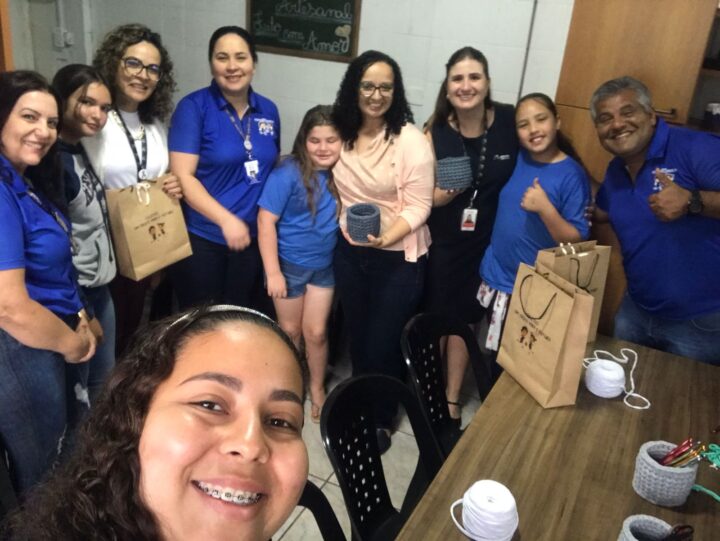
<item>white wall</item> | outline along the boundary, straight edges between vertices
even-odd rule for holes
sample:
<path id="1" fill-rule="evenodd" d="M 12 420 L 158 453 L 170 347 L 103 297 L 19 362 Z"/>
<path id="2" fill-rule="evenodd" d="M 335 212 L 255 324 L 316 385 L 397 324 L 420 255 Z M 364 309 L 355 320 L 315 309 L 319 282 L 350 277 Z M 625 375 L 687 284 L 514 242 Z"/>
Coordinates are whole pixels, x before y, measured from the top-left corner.
<path id="1" fill-rule="evenodd" d="M 534 2 L 530 0 L 362 0 L 359 50 L 378 49 L 393 56 L 401 67 L 417 124 L 422 124 L 431 113 L 439 85 L 444 75 L 444 65 L 451 53 L 462 46 L 471 45 L 483 51 L 489 59 L 493 95 L 496 100 L 514 103 L 521 92 L 542 91 L 553 96 L 557 86 L 574 0 L 538 0 L 536 16 L 524 84 L 520 87 Z M 206 42 L 214 29 L 227 24 L 245 25 L 246 0 L 65 0 L 67 11 L 86 1 L 90 8 L 92 27 L 84 32 L 92 50 L 106 32 L 121 23 L 142 22 L 161 34 L 174 62 L 179 97 L 209 83 Z M 256 90 L 274 100 L 281 111 L 283 150 L 288 151 L 304 112 L 316 103 L 332 103 L 347 64 L 261 53 L 253 86 Z M 58 56 L 41 39 L 34 39 L 36 65 L 41 69 Z M 55 9 L 52 0 L 23 0 L 38 12 Z M 33 25 L 33 37 L 38 33 L 38 27 L 50 23 L 47 15 Z M 72 56 L 84 50 L 79 44 L 66 54 Z"/>

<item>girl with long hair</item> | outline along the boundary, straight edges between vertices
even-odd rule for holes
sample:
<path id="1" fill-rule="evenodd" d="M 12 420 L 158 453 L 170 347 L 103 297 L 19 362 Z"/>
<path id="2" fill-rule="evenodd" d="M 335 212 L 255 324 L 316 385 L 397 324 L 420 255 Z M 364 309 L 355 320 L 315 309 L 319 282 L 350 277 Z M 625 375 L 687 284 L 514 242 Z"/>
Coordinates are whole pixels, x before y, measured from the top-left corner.
<path id="1" fill-rule="evenodd" d="M 259 201 L 258 226 L 258 240 L 266 276 L 268 294 L 273 300 L 279 324 L 298 346 L 304 340 L 310 373 L 311 419 L 319 423 L 320 412 L 325 400 L 324 380 L 328 354 L 327 322 L 333 302 L 334 282 L 332 259 L 337 237 L 337 220 L 336 191 L 331 170 L 339 157 L 342 141 L 332 122 L 332 107 L 317 105 L 305 114 L 294 143 L 291 155 L 282 161 L 270 175 Z"/>

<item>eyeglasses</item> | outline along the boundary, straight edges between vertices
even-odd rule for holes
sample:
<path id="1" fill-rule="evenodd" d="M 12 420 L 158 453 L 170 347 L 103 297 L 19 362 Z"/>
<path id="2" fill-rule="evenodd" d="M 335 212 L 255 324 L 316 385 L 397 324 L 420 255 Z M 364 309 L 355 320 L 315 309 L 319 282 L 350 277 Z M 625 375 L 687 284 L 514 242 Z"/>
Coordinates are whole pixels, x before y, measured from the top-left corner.
<path id="1" fill-rule="evenodd" d="M 393 92 L 394 88 L 392 84 L 387 83 L 383 83 L 379 85 L 376 85 L 371 82 L 367 81 L 360 82 L 359 88 L 361 95 L 367 98 L 371 97 L 375 93 L 376 89 L 382 96 L 390 96 Z"/>
<path id="2" fill-rule="evenodd" d="M 126 57 L 121 60 L 125 71 L 130 75 L 140 75 L 144 69 L 145 70 L 149 79 L 155 81 L 159 81 L 162 76 L 162 70 L 160 66 L 156 64 L 145 65 L 138 59 L 134 57 Z"/>

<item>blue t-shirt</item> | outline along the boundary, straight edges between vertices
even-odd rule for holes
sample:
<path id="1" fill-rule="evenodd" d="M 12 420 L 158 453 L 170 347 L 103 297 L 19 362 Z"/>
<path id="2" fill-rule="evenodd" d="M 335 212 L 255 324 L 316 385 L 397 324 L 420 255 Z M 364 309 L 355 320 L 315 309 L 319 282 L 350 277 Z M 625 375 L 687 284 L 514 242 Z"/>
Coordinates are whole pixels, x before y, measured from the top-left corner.
<path id="1" fill-rule="evenodd" d="M 48 201 L 39 194 L 32 192 L 42 203 L 37 202 L 31 195 L 31 190 L 5 158 L 0 155 L 0 270 L 25 269 L 25 286 L 31 298 L 56 314 L 63 315 L 76 314 L 82 307 L 76 283 L 68 234 L 59 224 L 53 213 L 63 222 L 69 232 L 70 222 Z"/>
<path id="2" fill-rule="evenodd" d="M 187 95 L 180 101 L 173 115 L 169 132 L 169 150 L 198 155 L 199 159 L 195 175 L 211 196 L 232 213 L 247 223 L 252 236 L 257 236 L 257 202 L 266 179 L 275 164 L 280 148 L 280 120 L 278 110 L 273 102 L 251 90 L 248 97 L 249 107 L 241 122 L 235 109 L 229 104 L 213 80 L 210 86 Z M 220 244 L 226 244 L 221 229 L 187 204 L 183 204 L 188 230 L 197 235 Z M 259 170 L 254 181 L 247 175 L 245 163 L 251 160 L 257 160 Z M 245 149 L 240 131 L 244 134 L 250 133 L 252 148 L 250 153 Z"/>
<path id="3" fill-rule="evenodd" d="M 277 223 L 278 245 L 279 257 L 287 262 L 310 269 L 324 269 L 331 265 L 333 253 L 337 238 L 337 228 L 336 201 L 327 188 L 328 171 L 317 171 L 318 186 L 315 192 L 315 204 L 316 212 L 314 218 L 309 210 L 306 191 L 297 163 L 292 159 L 288 159 L 283 162 L 270 174 L 262 193 L 258 205 L 280 218 Z"/>
<path id="4" fill-rule="evenodd" d="M 720 311 L 720 220 L 702 216 L 684 216 L 669 222 L 660 221 L 650 210 L 648 197 L 661 188 L 655 183 L 654 172 L 657 167 L 671 176 L 678 185 L 689 190 L 720 191 L 720 136 L 681 128 L 669 127 L 662 119 L 658 119 L 657 126 L 646 155 L 645 161 L 633 183 L 620 158 L 614 158 L 609 164 L 603 184 L 597 196 L 597 206 L 607 212 L 612 226 L 620 242 L 629 293 L 634 302 L 647 311 L 659 317 L 675 320 L 685 320 Z"/>
<path id="5" fill-rule="evenodd" d="M 491 287 L 511 294 L 519 263 L 534 264 L 538 251 L 557 245 L 538 214 L 524 210 L 520 205 L 524 194 L 536 177 L 552 204 L 562 217 L 577 229 L 584 240 L 589 236 L 589 226 L 584 214 L 590 199 L 590 184 L 584 169 L 569 156 L 559 162 L 546 164 L 533 161 L 526 150 L 521 149 L 513 174 L 500 193 L 498 211 L 493 228 L 490 245 L 486 251 L 480 266 L 480 275 Z"/>

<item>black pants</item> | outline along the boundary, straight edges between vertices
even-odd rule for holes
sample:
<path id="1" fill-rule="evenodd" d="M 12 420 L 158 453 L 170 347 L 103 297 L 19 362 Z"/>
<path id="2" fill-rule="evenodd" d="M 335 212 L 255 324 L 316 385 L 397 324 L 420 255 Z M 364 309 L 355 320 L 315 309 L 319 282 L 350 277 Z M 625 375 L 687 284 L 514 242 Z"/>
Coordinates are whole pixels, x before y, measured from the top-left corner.
<path id="1" fill-rule="evenodd" d="M 258 290 L 262 287 L 261 278 L 261 261 L 256 238 L 244 251 L 232 251 L 225 245 L 213 242 L 191 233 L 190 238 L 193 255 L 173 265 L 170 273 L 180 310 L 204 304 L 214 303 L 231 304 L 257 308 Z"/>

